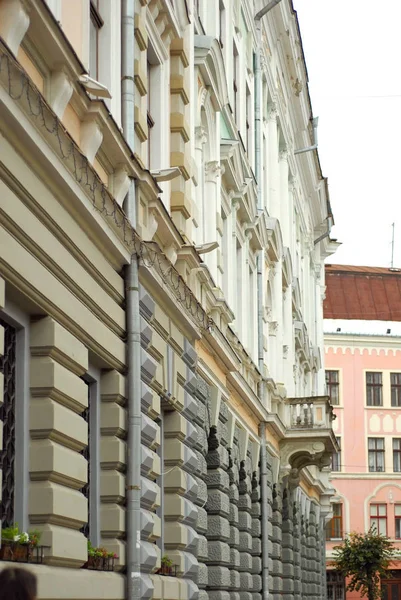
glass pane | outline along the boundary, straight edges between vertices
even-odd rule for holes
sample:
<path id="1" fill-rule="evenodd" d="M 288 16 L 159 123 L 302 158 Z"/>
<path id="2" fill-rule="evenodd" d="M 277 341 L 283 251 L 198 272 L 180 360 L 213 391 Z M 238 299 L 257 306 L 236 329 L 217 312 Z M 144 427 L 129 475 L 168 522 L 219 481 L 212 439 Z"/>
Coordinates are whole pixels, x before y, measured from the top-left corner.
<path id="1" fill-rule="evenodd" d="M 377 444 L 377 449 L 384 449 L 384 438 L 379 438 L 376 440 Z"/>
<path id="2" fill-rule="evenodd" d="M 368 448 L 370 449 L 374 449 L 375 447 L 375 440 L 372 438 L 368 438 Z"/>
<path id="3" fill-rule="evenodd" d="M 381 453 L 377 453 L 376 457 L 377 471 L 384 471 L 384 452 L 379 452 Z"/>
<path id="4" fill-rule="evenodd" d="M 392 584 L 391 587 L 391 600 L 399 600 L 398 590 L 399 586 L 398 584 Z"/>
<path id="5" fill-rule="evenodd" d="M 400 449 L 400 444 L 401 440 L 398 438 L 393 438 L 393 449 Z"/>
<path id="6" fill-rule="evenodd" d="M 372 529 L 376 532 L 378 531 L 378 527 L 377 520 L 376 518 L 371 517 L 370 521 L 370 525 Z"/>
<path id="7" fill-rule="evenodd" d="M 395 521 L 395 536 L 398 540 L 399 539 L 401 538 L 401 520 L 400 518 L 396 518 Z"/>
<path id="8" fill-rule="evenodd" d="M 387 527 L 386 520 L 384 519 L 380 519 L 379 522 L 379 533 L 382 535 L 386 536 L 387 534 Z"/>
<path id="9" fill-rule="evenodd" d="M 341 516 L 342 510 L 342 505 L 340 504 L 333 504 L 333 515 L 336 516 Z"/>
<path id="10" fill-rule="evenodd" d="M 398 452 L 393 452 L 393 471 L 395 472 L 399 472 L 401 471 L 401 467 L 400 452 L 396 451 Z"/>
<path id="11" fill-rule="evenodd" d="M 382 516 L 386 516 L 386 505 L 379 505 L 379 515 Z"/>
<path id="12" fill-rule="evenodd" d="M 401 505 L 395 505 L 395 515 L 397 515 L 401 516 Z"/>
<path id="13" fill-rule="evenodd" d="M 370 514 L 371 516 L 375 516 L 377 513 L 377 505 L 371 504 L 370 507 Z"/>

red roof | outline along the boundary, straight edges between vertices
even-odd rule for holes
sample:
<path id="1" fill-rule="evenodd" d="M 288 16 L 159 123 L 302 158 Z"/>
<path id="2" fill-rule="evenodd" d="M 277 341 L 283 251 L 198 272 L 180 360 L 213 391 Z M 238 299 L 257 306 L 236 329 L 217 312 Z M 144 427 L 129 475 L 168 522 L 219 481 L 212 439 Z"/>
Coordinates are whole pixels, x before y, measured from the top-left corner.
<path id="1" fill-rule="evenodd" d="M 349 319 L 395 321 L 401 321 L 401 269 L 340 265 L 326 265 L 325 269 L 326 277 L 326 298 L 323 306 L 325 319 Z"/>

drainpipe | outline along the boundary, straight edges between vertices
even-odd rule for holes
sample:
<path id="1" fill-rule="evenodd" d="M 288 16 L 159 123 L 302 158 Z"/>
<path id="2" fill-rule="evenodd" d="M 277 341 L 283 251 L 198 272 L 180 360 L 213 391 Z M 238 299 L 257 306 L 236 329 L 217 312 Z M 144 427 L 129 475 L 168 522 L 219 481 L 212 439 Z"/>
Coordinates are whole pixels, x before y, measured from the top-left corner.
<path id="1" fill-rule="evenodd" d="M 263 211 L 262 188 L 261 125 L 261 48 L 262 42 L 261 19 L 282 0 L 272 0 L 254 16 L 257 38 L 255 60 L 255 174 L 257 185 L 257 207 L 259 216 Z M 266 425 L 263 421 L 260 425 L 261 457 L 260 463 L 261 489 L 261 515 L 262 537 L 262 590 L 263 600 L 269 600 L 269 573 L 268 550 L 268 516 L 269 518 L 267 487 L 267 459 L 266 436 Z M 257 257 L 257 290 L 258 312 L 258 366 L 261 376 L 261 380 L 259 384 L 259 398 L 262 405 L 264 405 L 266 382 L 263 374 L 264 368 L 263 325 L 263 285 L 264 251 L 260 250 Z"/>
<path id="2" fill-rule="evenodd" d="M 318 137 L 317 133 L 318 123 L 318 117 L 312 118 L 313 134 L 314 144 L 311 146 L 302 149 L 296 150 L 295 149 L 294 154 L 299 154 L 315 150 L 319 149 L 318 148 Z"/>
<path id="3" fill-rule="evenodd" d="M 126 303 L 127 351 L 128 372 L 127 377 L 128 423 L 127 450 L 126 502 L 127 568 L 127 600 L 141 600 L 141 559 L 140 555 L 141 521 L 140 503 L 141 496 L 141 383 L 139 287 L 138 258 L 134 252 L 126 269 L 125 283 Z M 134 32 L 135 0 L 122 0 L 122 89 L 122 121 L 124 134 L 127 142 L 133 152 L 135 139 L 134 124 L 134 96 L 135 92 L 134 73 Z M 136 213 L 135 182 L 132 178 L 125 202 L 125 209 L 130 222 L 135 229 L 137 222 Z"/>

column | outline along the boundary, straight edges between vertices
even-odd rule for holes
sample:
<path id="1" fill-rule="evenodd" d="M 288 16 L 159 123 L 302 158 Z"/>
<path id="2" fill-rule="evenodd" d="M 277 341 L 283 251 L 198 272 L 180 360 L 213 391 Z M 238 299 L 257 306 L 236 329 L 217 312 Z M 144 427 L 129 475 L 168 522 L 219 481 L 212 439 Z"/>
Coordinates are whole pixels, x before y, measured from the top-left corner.
<path id="1" fill-rule="evenodd" d="M 253 584 L 253 600 L 261 600 L 262 586 L 262 566 L 261 521 L 261 500 L 260 477 L 260 470 L 252 472 L 252 479 L 251 483 L 252 487 L 251 501 L 252 531 L 252 571 L 251 569 Z"/>
<path id="2" fill-rule="evenodd" d="M 238 526 L 240 533 L 240 564 L 239 568 L 240 574 L 240 600 L 252 600 L 251 589 L 252 591 L 253 583 L 251 572 L 252 568 L 252 557 L 251 553 L 253 548 L 252 533 L 251 500 L 251 490 L 250 463 L 249 459 L 241 460 L 239 474 L 239 505 Z"/>
<path id="3" fill-rule="evenodd" d="M 272 543 L 271 550 L 271 558 L 272 562 L 271 566 L 272 582 L 272 600 L 280 600 L 282 597 L 282 564 L 281 560 L 282 546 L 282 501 L 280 489 L 279 490 L 280 484 L 273 484 L 272 509 L 272 534 L 271 539 Z"/>
<path id="4" fill-rule="evenodd" d="M 282 539 L 282 558 L 283 580 L 283 600 L 293 600 L 294 596 L 294 572 L 293 531 L 293 505 L 291 497 L 291 490 L 286 486 L 283 491 L 283 506 Z"/>
<path id="5" fill-rule="evenodd" d="M 288 153 L 286 148 L 281 150 L 279 154 L 280 187 L 280 223 L 282 234 L 284 247 L 290 247 L 289 207 L 289 190 L 288 177 L 289 173 L 288 162 Z"/>
<path id="6" fill-rule="evenodd" d="M 301 600 L 302 596 L 302 584 L 301 579 L 302 577 L 301 560 L 300 517 L 300 506 L 298 501 L 294 500 L 293 503 L 293 551 L 294 573 L 293 580 L 294 578 L 294 600 Z"/>
<path id="7" fill-rule="evenodd" d="M 238 511 L 239 493 L 238 489 L 239 483 L 239 467 L 237 458 L 238 456 L 238 442 L 234 433 L 233 448 L 229 450 L 229 465 L 228 472 L 230 480 L 229 494 L 230 504 L 230 536 L 229 540 L 230 552 L 230 600 L 239 600 L 240 580 L 239 568 L 240 566 L 240 557 L 239 548 L 240 542 L 238 524 Z"/>
<path id="8" fill-rule="evenodd" d="M 87 539 L 80 530 L 88 521 L 88 502 L 82 491 L 88 480 L 88 464 L 82 453 L 88 447 L 88 427 L 82 415 L 88 406 L 88 387 L 81 377 L 88 369 L 88 353 L 84 345 L 50 317 L 46 317 L 32 324 L 30 334 L 31 355 L 30 382 L 31 392 L 30 415 L 31 442 L 30 447 L 30 524 L 42 532 L 41 543 L 49 548 L 46 552 L 46 563 L 53 565 L 80 568 L 87 559 Z"/>
<path id="9" fill-rule="evenodd" d="M 220 192 L 220 166 L 218 161 L 208 161 L 205 166 L 205 184 L 203 221 L 204 233 L 204 242 L 208 243 L 217 241 L 217 213 L 218 199 L 217 197 Z M 214 280 L 217 285 L 217 249 L 204 255 L 204 260 L 208 267 Z"/>
<path id="10" fill-rule="evenodd" d="M 278 159 L 278 153 L 279 151 L 278 144 L 277 111 L 276 105 L 272 105 L 268 119 L 268 139 L 269 189 L 269 215 L 278 219 L 280 218 L 280 202 L 279 193 L 280 177 Z"/>

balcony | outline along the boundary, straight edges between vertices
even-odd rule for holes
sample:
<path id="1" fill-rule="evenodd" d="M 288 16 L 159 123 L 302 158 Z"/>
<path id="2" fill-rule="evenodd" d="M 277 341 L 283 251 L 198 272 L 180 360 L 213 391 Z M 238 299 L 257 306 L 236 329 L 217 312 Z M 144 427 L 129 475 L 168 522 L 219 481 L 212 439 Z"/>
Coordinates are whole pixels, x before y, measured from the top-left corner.
<path id="1" fill-rule="evenodd" d="M 332 421 L 336 418 L 328 396 L 289 398 L 285 399 L 285 415 L 286 433 L 280 443 L 281 465 L 282 475 L 291 474 L 291 478 L 297 479 L 300 470 L 305 467 L 314 465 L 320 469 L 329 466 L 332 454 L 338 451 L 337 443 L 332 427 Z"/>

